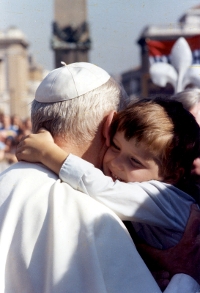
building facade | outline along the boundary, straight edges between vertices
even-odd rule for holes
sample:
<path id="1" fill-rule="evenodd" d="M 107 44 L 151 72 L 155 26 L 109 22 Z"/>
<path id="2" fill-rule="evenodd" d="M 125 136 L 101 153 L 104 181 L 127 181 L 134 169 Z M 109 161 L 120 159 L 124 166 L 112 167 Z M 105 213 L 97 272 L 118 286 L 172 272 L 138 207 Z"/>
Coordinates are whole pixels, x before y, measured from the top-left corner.
<path id="1" fill-rule="evenodd" d="M 29 45 L 23 33 L 16 27 L 12 27 L 7 30 L 0 32 L 0 111 L 10 115 L 18 115 L 23 118 L 25 118 L 30 115 L 30 103 L 34 98 L 34 92 L 33 88 L 35 88 L 43 78 L 43 71 L 42 67 L 38 66 L 33 66 L 33 61 L 29 59 L 28 52 L 28 47 Z M 37 78 L 35 74 L 32 73 L 37 71 Z"/>

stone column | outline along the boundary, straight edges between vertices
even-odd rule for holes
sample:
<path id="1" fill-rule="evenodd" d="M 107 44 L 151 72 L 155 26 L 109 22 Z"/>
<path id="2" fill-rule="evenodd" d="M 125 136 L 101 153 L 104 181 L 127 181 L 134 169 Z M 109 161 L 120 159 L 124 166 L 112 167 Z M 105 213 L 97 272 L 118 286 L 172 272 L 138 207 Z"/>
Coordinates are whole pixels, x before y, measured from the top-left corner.
<path id="1" fill-rule="evenodd" d="M 91 46 L 91 43 L 89 33 L 89 28 L 87 22 L 87 13 L 86 0 L 54 0 L 54 15 L 53 30 L 51 44 L 55 54 L 55 66 L 56 68 L 61 66 L 61 61 L 63 61 L 67 64 L 75 62 L 88 61 L 88 52 Z"/>

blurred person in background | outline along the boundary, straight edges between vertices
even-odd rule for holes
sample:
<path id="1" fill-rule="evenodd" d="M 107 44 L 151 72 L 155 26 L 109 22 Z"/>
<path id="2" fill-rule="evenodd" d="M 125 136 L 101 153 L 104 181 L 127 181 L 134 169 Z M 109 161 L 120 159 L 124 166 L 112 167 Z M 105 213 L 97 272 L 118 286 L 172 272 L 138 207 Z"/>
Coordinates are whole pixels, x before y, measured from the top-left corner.
<path id="1" fill-rule="evenodd" d="M 183 107 L 191 113 L 195 118 L 198 124 L 200 125 L 200 89 L 198 88 L 189 88 L 172 96 L 171 95 L 171 99 L 175 100 L 182 103 Z"/>
<path id="2" fill-rule="evenodd" d="M 25 136 L 31 133 L 32 131 L 32 124 L 31 119 L 32 118 L 28 117 L 23 121 L 23 135 L 25 135 Z"/>
<path id="3" fill-rule="evenodd" d="M 5 142 L 6 138 L 9 136 L 15 137 L 17 134 L 17 132 L 13 126 L 12 127 L 11 121 L 11 117 L 7 114 L 4 113 L 1 118 L 1 122 L 2 124 L 0 128 L 0 138 L 2 142 Z"/>
<path id="4" fill-rule="evenodd" d="M 15 155 L 16 145 L 18 144 L 22 137 L 27 135 L 31 133 L 32 126 L 30 117 L 28 117 L 23 120 L 21 119 L 19 115 L 16 114 L 12 116 L 6 114 L 2 111 L 0 111 L 0 173 L 10 166 L 12 164 L 18 161 Z"/>
<path id="5" fill-rule="evenodd" d="M 200 127 L 200 89 L 198 88 L 189 88 L 172 96 L 171 95 L 171 99 L 179 102 L 182 103 L 183 107 L 187 110 L 194 116 L 196 120 Z M 200 184 L 200 155 L 199 153 L 199 157 L 194 160 L 193 166 L 192 173 L 194 176 L 196 181 Z"/>
<path id="6" fill-rule="evenodd" d="M 19 115 L 14 114 L 16 115 L 11 116 L 11 122 L 12 128 L 17 134 L 18 135 L 22 132 L 23 128 L 23 122 L 21 118 L 20 119 Z"/>

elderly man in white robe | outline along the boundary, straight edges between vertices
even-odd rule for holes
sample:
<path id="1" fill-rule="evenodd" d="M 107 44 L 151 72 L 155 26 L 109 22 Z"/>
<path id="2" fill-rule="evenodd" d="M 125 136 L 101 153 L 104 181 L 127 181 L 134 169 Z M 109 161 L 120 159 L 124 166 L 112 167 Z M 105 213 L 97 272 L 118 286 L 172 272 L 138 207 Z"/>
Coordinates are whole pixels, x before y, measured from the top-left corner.
<path id="1" fill-rule="evenodd" d="M 70 186 L 63 182 L 52 172 L 42 165 L 23 162 L 19 162 L 0 174 L 0 292 L 11 293 L 70 293 L 74 292 L 79 293 L 147 293 L 160 293 L 160 290 L 138 253 L 125 227 L 116 215 L 110 210 L 86 195 L 79 195 L 79 191 L 73 190 Z M 102 69 L 92 64 L 86 63 L 75 63 L 52 71 L 42 82 L 36 92 L 36 96 L 32 106 L 32 115 L 33 131 L 37 132 L 42 126 L 48 129 L 53 136 L 55 141 L 63 150 L 72 152 L 99 167 L 106 149 L 104 131 L 107 131 L 113 112 L 126 104 L 127 96 L 121 87 Z M 178 274 L 173 277 L 165 292 L 197 292 L 199 288 L 198 283 L 188 275 L 187 289 L 184 283 L 185 278 Z"/>

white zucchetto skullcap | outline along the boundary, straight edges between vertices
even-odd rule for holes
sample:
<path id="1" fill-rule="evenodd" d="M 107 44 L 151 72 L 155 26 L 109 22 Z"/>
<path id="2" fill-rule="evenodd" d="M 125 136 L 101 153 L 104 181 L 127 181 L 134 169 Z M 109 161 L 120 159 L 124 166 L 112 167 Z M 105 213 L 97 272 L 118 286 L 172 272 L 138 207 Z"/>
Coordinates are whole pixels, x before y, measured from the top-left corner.
<path id="1" fill-rule="evenodd" d="M 68 100 L 78 97 L 91 91 L 99 87 L 104 84 L 109 80 L 110 76 L 106 71 L 95 65 L 90 63 L 82 62 L 77 62 L 56 69 L 50 72 L 43 80 L 40 84 L 36 91 L 35 96 L 35 100 L 42 103 L 50 103 Z"/>

